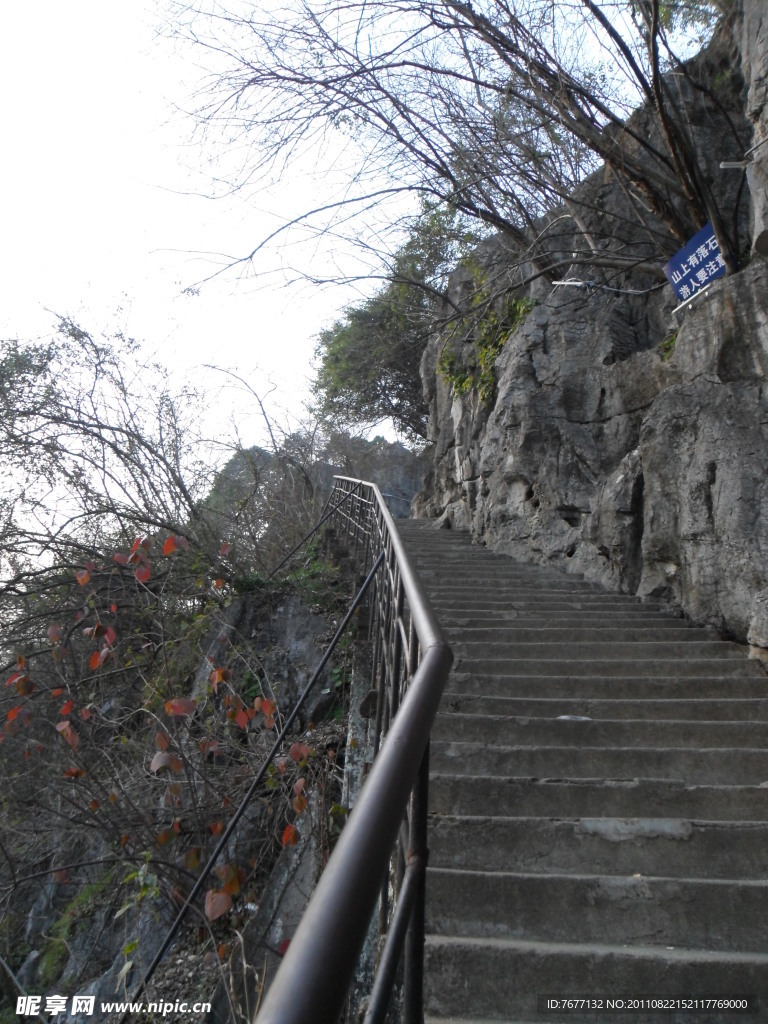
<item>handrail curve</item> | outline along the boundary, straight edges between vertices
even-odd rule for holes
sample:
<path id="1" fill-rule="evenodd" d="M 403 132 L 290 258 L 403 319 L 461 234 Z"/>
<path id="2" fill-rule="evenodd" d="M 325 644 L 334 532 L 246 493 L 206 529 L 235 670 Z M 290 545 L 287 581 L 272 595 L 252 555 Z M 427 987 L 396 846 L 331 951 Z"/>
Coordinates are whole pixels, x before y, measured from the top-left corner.
<path id="1" fill-rule="evenodd" d="M 379 696 L 375 733 L 384 737 L 360 794 L 273 981 L 254 1018 L 254 1024 L 337 1024 L 377 902 L 387 903 L 389 868 L 405 811 L 409 807 L 409 844 L 400 854 L 402 870 L 395 886 L 410 904 L 394 912 L 393 944 L 407 932 L 403 1016 L 404 1024 L 421 1024 L 421 959 L 423 955 L 423 889 L 426 866 L 426 788 L 429 734 L 453 659 L 452 653 L 377 485 L 345 477 L 336 477 L 330 503 L 338 506 L 331 520 L 361 557 L 363 570 L 384 553 L 384 564 L 377 576 L 370 630 L 374 652 L 373 673 Z M 371 1024 L 384 1018 L 391 985 L 375 985 L 365 1020 Z M 386 947 L 382 957 L 390 976 L 400 950 Z M 387 919 L 389 907 L 380 905 L 380 918 Z"/>

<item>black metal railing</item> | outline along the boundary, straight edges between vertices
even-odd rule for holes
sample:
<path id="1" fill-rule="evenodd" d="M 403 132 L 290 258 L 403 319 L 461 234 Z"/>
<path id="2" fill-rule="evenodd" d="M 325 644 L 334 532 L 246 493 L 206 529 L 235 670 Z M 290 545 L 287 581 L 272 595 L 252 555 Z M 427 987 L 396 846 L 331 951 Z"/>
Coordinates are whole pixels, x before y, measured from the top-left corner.
<path id="1" fill-rule="evenodd" d="M 378 693 L 373 765 L 351 814 L 276 975 L 254 1019 L 257 1024 L 337 1024 L 370 923 L 378 905 L 379 931 L 384 934 L 375 980 L 368 1001 L 365 1024 L 379 1024 L 385 1019 L 399 965 L 402 961 L 402 1024 L 423 1024 L 424 899 L 427 851 L 428 738 L 453 657 L 378 488 L 373 484 L 337 476 L 328 507 L 336 507 L 329 519 L 338 538 L 366 572 L 381 558 L 373 583 L 370 622 L 373 683 Z"/>

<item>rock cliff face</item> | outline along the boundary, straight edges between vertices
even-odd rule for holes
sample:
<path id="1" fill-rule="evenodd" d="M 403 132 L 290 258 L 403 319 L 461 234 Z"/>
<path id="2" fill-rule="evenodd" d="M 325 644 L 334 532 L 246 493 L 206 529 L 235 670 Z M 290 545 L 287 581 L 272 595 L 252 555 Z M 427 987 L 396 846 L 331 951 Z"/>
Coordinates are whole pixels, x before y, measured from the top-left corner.
<path id="1" fill-rule="evenodd" d="M 757 255 L 766 196 L 752 172 L 752 221 L 756 255 L 741 273 L 719 280 L 699 299 L 677 315 L 669 286 L 636 295 L 637 285 L 592 275 L 595 287 L 554 286 L 540 279 L 528 293 L 536 305 L 505 342 L 496 362 L 497 387 L 491 403 L 483 402 L 475 389 L 457 395 L 437 366 L 447 338 L 433 337 L 421 366 L 430 407 L 434 462 L 425 487 L 416 503 L 417 513 L 471 530 L 479 542 L 528 560 L 551 562 L 625 592 L 668 599 L 694 618 L 761 647 L 768 644 L 768 267 Z M 761 3 L 746 3 L 743 28 L 744 124 L 757 140 L 768 135 L 765 98 L 766 51 L 753 41 L 766 36 L 768 21 Z M 487 242 L 480 260 L 499 265 L 503 241 Z M 468 272 L 459 269 L 450 284 L 452 301 L 460 303 Z M 474 346 L 466 342 L 456 357 L 471 363 Z"/>

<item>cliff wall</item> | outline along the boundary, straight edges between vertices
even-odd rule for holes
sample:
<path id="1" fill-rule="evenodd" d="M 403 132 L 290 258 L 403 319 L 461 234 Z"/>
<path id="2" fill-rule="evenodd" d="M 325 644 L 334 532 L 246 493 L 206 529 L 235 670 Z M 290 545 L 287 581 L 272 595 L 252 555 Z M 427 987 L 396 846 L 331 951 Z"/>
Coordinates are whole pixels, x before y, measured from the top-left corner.
<path id="1" fill-rule="evenodd" d="M 666 598 L 699 622 L 712 623 L 729 635 L 768 647 L 768 266 L 760 256 L 765 220 L 768 145 L 756 151 L 748 174 L 750 203 L 745 212 L 755 251 L 740 273 L 718 280 L 706 294 L 678 314 L 670 287 L 581 271 L 561 277 L 590 279 L 590 287 L 556 285 L 540 277 L 525 292 L 535 306 L 506 340 L 495 363 L 496 387 L 490 401 L 475 388 L 459 393 L 444 373 L 446 348 L 452 348 L 454 361 L 470 368 L 477 351 L 471 337 L 458 343 L 444 335 L 432 338 L 422 365 L 434 449 L 431 472 L 416 505 L 417 512 L 472 531 L 478 542 L 527 560 L 554 563 L 624 592 Z M 766 52 L 768 13 L 761 2 L 746 1 L 743 20 L 731 24 L 730 41 L 720 53 L 742 75 L 733 87 L 746 149 L 768 136 Z M 477 255 L 484 267 L 503 268 L 505 243 L 500 237 L 486 242 Z M 450 281 L 450 301 L 461 304 L 471 275 L 461 267 Z M 607 193 L 615 209 L 622 199 L 598 174 L 584 188 Z M 738 203 L 734 185 L 740 172 L 721 171 L 723 191 Z M 702 147 L 716 153 L 717 139 L 702 131 Z"/>

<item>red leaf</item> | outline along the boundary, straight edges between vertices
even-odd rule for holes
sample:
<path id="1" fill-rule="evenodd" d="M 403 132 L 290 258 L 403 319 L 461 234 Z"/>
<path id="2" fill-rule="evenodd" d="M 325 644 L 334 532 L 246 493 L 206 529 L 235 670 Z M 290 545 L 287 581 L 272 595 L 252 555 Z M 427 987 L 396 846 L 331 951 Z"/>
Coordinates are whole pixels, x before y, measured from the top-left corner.
<path id="1" fill-rule="evenodd" d="M 117 638 L 117 634 L 114 628 L 109 626 L 104 629 L 104 633 L 105 643 L 110 646 L 113 646 Z"/>
<path id="2" fill-rule="evenodd" d="M 90 670 L 95 671 L 101 667 L 111 652 L 109 648 L 105 646 L 99 651 L 93 652 L 89 660 Z"/>
<path id="3" fill-rule="evenodd" d="M 213 836 L 217 836 L 223 833 L 224 829 L 224 824 L 220 821 L 212 823 L 209 827 L 209 830 Z"/>
<path id="4" fill-rule="evenodd" d="M 163 544 L 162 553 L 166 558 L 168 556 L 177 550 L 176 536 L 169 536 Z"/>
<path id="5" fill-rule="evenodd" d="M 210 673 L 209 680 L 216 694 L 218 686 L 221 682 L 229 681 L 232 674 L 230 669 L 220 668 L 216 668 Z"/>
<path id="6" fill-rule="evenodd" d="M 220 553 L 221 557 L 226 557 L 230 554 L 232 549 L 232 545 L 226 542 L 222 542 L 220 549 Z"/>
<path id="7" fill-rule="evenodd" d="M 205 913 L 208 920 L 213 921 L 224 915 L 232 907 L 232 900 L 229 894 L 221 891 L 212 889 L 206 893 L 205 904 Z"/>
<path id="8" fill-rule="evenodd" d="M 246 710 L 240 708 L 235 715 L 235 722 L 238 727 L 244 730 L 247 730 L 249 723 L 249 717 Z"/>
<path id="9" fill-rule="evenodd" d="M 115 553 L 113 556 L 113 560 L 118 564 L 123 566 L 127 566 L 129 562 L 129 558 L 126 554 L 122 553 Z"/>
<path id="10" fill-rule="evenodd" d="M 90 572 L 86 569 L 76 572 L 76 577 L 77 583 L 81 586 L 87 585 L 90 580 Z"/>
<path id="11" fill-rule="evenodd" d="M 165 710 L 168 715 L 179 716 L 192 715 L 196 708 L 196 701 L 188 698 L 176 698 L 166 701 L 165 706 Z"/>
<path id="12" fill-rule="evenodd" d="M 60 696 L 63 692 L 63 687 L 59 687 L 52 690 L 51 691 L 51 696 L 56 697 Z"/>
<path id="13" fill-rule="evenodd" d="M 273 700 L 263 699 L 262 701 L 260 710 L 261 710 L 265 717 L 269 717 L 273 715 L 276 709 L 276 702 Z"/>
<path id="14" fill-rule="evenodd" d="M 26 696 L 33 692 L 35 688 L 35 686 L 32 681 L 28 676 L 24 675 L 17 678 L 14 687 L 17 693 L 21 696 Z"/>
<path id="15" fill-rule="evenodd" d="M 213 582 L 213 586 L 218 589 L 222 589 L 225 585 L 225 580 L 222 578 L 216 578 Z"/>
<path id="16" fill-rule="evenodd" d="M 283 847 L 296 845 L 298 838 L 298 831 L 294 825 L 288 823 L 283 831 L 281 840 Z"/>
<path id="17" fill-rule="evenodd" d="M 61 707 L 59 714 L 63 716 L 63 715 L 67 715 L 71 712 L 74 707 L 74 700 L 69 700 Z"/>
<path id="18" fill-rule="evenodd" d="M 110 605 L 110 612 L 115 615 L 118 611 L 118 606 L 115 602 Z"/>
<path id="19" fill-rule="evenodd" d="M 145 565 L 136 569 L 135 574 L 137 580 L 141 583 L 146 584 L 151 576 L 151 572 L 150 567 Z"/>
<path id="20" fill-rule="evenodd" d="M 85 774 L 84 770 L 80 768 L 75 766 L 71 766 L 63 771 L 63 776 L 69 778 L 79 778 L 84 776 Z"/>
<path id="21" fill-rule="evenodd" d="M 90 810 L 94 812 L 98 810 L 100 806 L 100 802 L 95 798 L 90 801 L 89 806 Z"/>
<path id="22" fill-rule="evenodd" d="M 293 792 L 297 795 L 301 795 L 305 792 L 306 788 L 306 780 L 304 777 L 300 777 L 293 785 Z"/>
<path id="23" fill-rule="evenodd" d="M 307 745 L 296 741 L 291 747 L 289 752 L 290 756 L 295 762 L 299 763 L 307 758 L 311 751 Z"/>
<path id="24" fill-rule="evenodd" d="M 159 750 L 163 751 L 167 750 L 170 744 L 170 737 L 164 730 L 160 730 L 155 734 L 154 741 Z"/>
<path id="25" fill-rule="evenodd" d="M 56 724 L 56 730 L 59 731 L 63 739 L 74 749 L 78 748 L 79 742 L 79 738 L 77 734 L 72 728 L 68 719 L 62 722 Z"/>
<path id="26" fill-rule="evenodd" d="M 292 802 L 293 809 L 297 814 L 301 814 L 308 806 L 308 802 L 306 797 L 302 795 L 297 795 Z"/>
<path id="27" fill-rule="evenodd" d="M 8 722 L 14 721 L 23 709 L 24 705 L 21 705 L 14 707 L 9 710 L 6 717 Z"/>
<path id="28" fill-rule="evenodd" d="M 48 628 L 47 633 L 48 637 L 51 643 L 55 644 L 59 642 L 63 634 L 63 629 L 61 625 L 53 624 Z"/>
<path id="29" fill-rule="evenodd" d="M 53 872 L 53 878 L 57 884 L 67 884 L 70 880 L 70 875 L 68 869 L 64 868 L 65 869 L 60 869 Z"/>
<path id="30" fill-rule="evenodd" d="M 92 714 L 91 710 L 87 707 L 81 709 L 80 716 L 83 721 L 88 721 Z"/>
<path id="31" fill-rule="evenodd" d="M 245 878 L 245 872 L 240 868 L 236 866 L 232 866 L 228 876 L 226 882 L 222 887 L 225 892 L 232 896 L 240 894 L 242 884 Z"/>
<path id="32" fill-rule="evenodd" d="M 150 542 L 149 538 L 143 539 L 139 537 L 134 542 L 130 550 L 130 555 L 136 554 L 140 548 L 145 552 L 149 550 Z"/>
<path id="33" fill-rule="evenodd" d="M 163 829 L 156 837 L 155 841 L 159 845 L 166 845 L 173 839 L 175 834 L 172 829 Z"/>
<path id="34" fill-rule="evenodd" d="M 206 739 L 199 742 L 200 749 L 205 757 L 214 758 L 217 756 L 220 750 L 220 745 L 218 741 L 214 739 Z"/>

